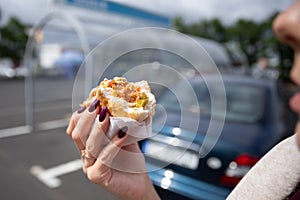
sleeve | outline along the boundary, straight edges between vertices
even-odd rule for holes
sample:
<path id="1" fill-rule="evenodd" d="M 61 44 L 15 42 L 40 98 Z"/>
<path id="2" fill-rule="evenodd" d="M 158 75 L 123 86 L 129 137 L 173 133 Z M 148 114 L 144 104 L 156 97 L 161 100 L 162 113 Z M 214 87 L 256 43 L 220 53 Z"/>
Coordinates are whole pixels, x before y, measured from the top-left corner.
<path id="1" fill-rule="evenodd" d="M 300 151 L 297 142 L 296 134 L 290 137 L 284 140 L 271 149 L 266 155 L 262 157 L 258 163 L 251 169 L 228 196 L 226 200 L 239 200 L 243 199 L 260 200 L 268 199 L 277 200 L 281 200 L 287 197 L 292 191 L 296 186 L 300 179 Z"/>

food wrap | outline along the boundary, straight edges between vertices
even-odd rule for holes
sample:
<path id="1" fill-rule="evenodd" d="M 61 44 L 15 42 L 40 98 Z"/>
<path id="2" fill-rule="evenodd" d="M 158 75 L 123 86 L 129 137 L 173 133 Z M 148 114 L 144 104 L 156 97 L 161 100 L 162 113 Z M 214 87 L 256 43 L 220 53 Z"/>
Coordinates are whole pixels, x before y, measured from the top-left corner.
<path id="1" fill-rule="evenodd" d="M 150 137 L 152 134 L 152 118 L 150 117 L 145 120 L 141 122 L 139 122 L 133 119 L 126 117 L 110 117 L 110 125 L 108 130 L 106 134 L 109 139 L 112 139 L 120 130 L 121 129 L 127 125 L 128 129 L 127 133 L 129 136 L 124 145 L 125 146 L 144 139 Z"/>

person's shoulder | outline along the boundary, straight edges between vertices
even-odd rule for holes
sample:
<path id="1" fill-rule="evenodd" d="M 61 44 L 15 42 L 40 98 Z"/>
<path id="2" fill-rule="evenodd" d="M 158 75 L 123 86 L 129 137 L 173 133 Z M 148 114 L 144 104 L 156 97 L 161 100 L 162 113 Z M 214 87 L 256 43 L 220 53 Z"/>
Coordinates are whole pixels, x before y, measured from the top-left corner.
<path id="1" fill-rule="evenodd" d="M 273 149 L 281 149 L 281 148 L 285 149 L 289 149 L 294 151 L 300 153 L 300 149 L 297 142 L 297 138 L 296 134 L 292 134 L 294 135 L 290 136 L 283 140 L 273 147 Z M 272 149 L 271 150 L 272 152 Z"/>
<path id="2" fill-rule="evenodd" d="M 300 151 L 297 142 L 296 134 L 283 140 L 276 145 L 255 164 L 251 169 L 243 178 L 231 193 L 226 200 L 247 199 L 257 200 L 264 199 L 283 199 L 289 195 L 292 191 L 299 181 L 300 177 L 300 172 L 299 168 L 300 162 Z"/>

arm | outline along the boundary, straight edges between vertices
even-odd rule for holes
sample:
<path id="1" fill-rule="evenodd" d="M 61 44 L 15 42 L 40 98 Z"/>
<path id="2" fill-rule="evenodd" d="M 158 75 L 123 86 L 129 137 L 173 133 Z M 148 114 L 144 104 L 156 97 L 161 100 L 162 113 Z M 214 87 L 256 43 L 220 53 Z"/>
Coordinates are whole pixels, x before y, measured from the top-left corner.
<path id="1" fill-rule="evenodd" d="M 280 200 L 285 198 L 289 195 L 300 180 L 300 151 L 296 139 L 296 135 L 294 135 L 281 142 L 268 152 L 246 175 L 235 188 L 228 197 L 227 200 L 247 199 L 258 200 L 265 199 Z"/>
<path id="2" fill-rule="evenodd" d="M 83 166 L 83 170 L 91 182 L 96 184 L 123 200 L 133 200 L 137 199 L 148 200 L 156 200 L 160 199 L 147 173 L 144 157 L 139 148 L 137 143 L 125 146 L 123 144 L 127 141 L 128 136 L 124 127 L 117 133 L 115 137 L 110 140 L 106 137 L 106 133 L 109 127 L 109 114 L 103 109 L 98 116 L 97 114 L 100 109 L 98 105 L 92 104 L 95 107 L 91 109 L 80 109 L 80 111 L 73 114 L 67 129 L 67 134 L 71 136 L 77 147 L 82 152 Z"/>

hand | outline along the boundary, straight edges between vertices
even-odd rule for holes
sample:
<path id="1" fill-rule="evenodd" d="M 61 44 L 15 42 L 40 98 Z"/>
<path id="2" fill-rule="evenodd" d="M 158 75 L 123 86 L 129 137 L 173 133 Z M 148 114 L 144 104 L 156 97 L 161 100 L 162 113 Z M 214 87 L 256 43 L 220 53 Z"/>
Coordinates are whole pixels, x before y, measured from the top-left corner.
<path id="1" fill-rule="evenodd" d="M 83 170 L 91 182 L 97 184 L 121 199 L 159 199 L 159 198 L 151 182 L 146 170 L 144 157 L 139 148 L 137 143 L 126 146 L 123 145 L 128 137 L 127 133 L 127 127 L 123 127 L 111 140 L 106 137 L 106 133 L 109 127 L 109 115 L 104 106 L 99 115 L 97 115 L 100 110 L 99 101 L 96 100 L 88 109 L 81 108 L 73 114 L 66 132 L 70 136 L 71 136 L 77 147 L 82 152 L 83 166 Z"/>

